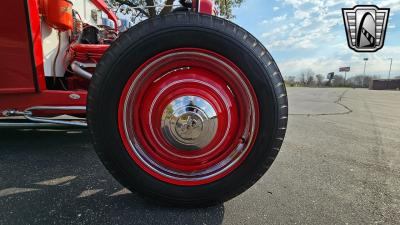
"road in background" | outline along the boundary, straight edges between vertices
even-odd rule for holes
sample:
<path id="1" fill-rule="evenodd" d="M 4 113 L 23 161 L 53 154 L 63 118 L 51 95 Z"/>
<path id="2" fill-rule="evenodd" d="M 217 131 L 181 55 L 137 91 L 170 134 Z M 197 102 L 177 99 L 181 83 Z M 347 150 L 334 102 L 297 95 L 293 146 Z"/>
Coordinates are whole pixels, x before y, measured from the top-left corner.
<path id="1" fill-rule="evenodd" d="M 145 201 L 121 187 L 109 174 L 99 161 L 91 145 L 87 131 L 83 130 L 58 131 L 52 130 L 4 130 L 0 131 L 0 224 L 188 224 L 192 225 L 201 224 L 364 224 L 398 224 L 400 220 L 400 92 L 344 89 L 289 88 L 290 115 L 287 135 L 280 154 L 267 174 L 252 188 L 238 197 L 224 204 L 204 209 L 183 209 L 167 207 Z"/>

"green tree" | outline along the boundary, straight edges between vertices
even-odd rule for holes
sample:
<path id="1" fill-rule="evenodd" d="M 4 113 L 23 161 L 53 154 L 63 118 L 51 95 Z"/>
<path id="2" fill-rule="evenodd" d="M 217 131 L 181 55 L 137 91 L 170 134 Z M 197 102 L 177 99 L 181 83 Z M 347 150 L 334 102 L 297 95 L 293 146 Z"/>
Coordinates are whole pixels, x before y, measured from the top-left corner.
<path id="1" fill-rule="evenodd" d="M 245 1 L 243 0 L 215 0 L 215 3 L 219 9 L 220 12 L 219 12 L 221 16 L 223 16 L 228 19 L 230 19 L 234 18 L 234 16 L 232 10 L 233 8 L 238 7 Z"/>

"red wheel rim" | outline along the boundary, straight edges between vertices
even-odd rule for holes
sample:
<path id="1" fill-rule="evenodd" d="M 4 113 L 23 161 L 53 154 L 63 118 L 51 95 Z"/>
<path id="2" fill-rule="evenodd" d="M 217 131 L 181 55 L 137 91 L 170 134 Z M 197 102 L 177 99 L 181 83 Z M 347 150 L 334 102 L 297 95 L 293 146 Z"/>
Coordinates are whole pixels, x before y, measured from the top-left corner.
<path id="1" fill-rule="evenodd" d="M 250 83 L 241 70 L 225 57 L 207 50 L 188 48 L 170 50 L 157 55 L 147 61 L 134 72 L 124 88 L 119 104 L 118 119 L 119 129 L 123 143 L 131 158 L 145 171 L 157 179 L 173 184 L 187 186 L 204 184 L 212 182 L 222 178 L 237 168 L 250 152 L 258 132 L 259 109 L 255 93 Z"/>

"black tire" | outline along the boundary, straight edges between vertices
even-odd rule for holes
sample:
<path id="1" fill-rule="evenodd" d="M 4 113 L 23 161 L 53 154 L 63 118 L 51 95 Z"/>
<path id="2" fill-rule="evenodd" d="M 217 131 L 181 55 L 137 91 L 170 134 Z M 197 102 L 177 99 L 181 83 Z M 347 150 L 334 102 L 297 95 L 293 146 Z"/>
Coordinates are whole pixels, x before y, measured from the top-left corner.
<path id="1" fill-rule="evenodd" d="M 204 206 L 224 202 L 242 193 L 254 184 L 270 167 L 278 153 L 284 138 L 287 122 L 288 108 L 286 90 L 283 80 L 277 65 L 269 53 L 258 40 L 242 28 L 226 20 L 212 16 L 192 13 L 183 13 L 179 12 L 147 20 L 130 29 L 114 42 L 98 64 L 89 89 L 87 110 L 89 127 L 95 149 L 102 162 L 116 179 L 127 188 L 151 199 L 182 206 Z M 247 76 L 255 91 L 260 108 L 260 116 L 259 131 L 254 146 L 248 156 L 237 169 L 221 179 L 211 183 L 197 186 L 178 186 L 158 180 L 142 170 L 129 156 L 123 145 L 119 132 L 117 118 L 118 104 L 123 88 L 133 71 L 154 55 L 167 50 L 182 47 L 202 48 L 216 52 L 234 62 Z"/>

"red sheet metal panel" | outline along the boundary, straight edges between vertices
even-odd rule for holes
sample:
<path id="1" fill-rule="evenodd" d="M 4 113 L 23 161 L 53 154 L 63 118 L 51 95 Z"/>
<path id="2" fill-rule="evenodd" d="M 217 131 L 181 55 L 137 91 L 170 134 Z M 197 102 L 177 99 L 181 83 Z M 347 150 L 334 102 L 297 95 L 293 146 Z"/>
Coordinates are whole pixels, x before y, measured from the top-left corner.
<path id="1" fill-rule="evenodd" d="M 31 46 L 27 22 L 27 14 L 28 10 L 26 1 L 20 0 L 17 1 L 13 0 L 9 0 L 5 1 L 2 1 L 2 7 L 0 7 L 0 14 L 3 22 L 0 25 L 0 93 L 24 93 L 35 92 L 35 87 L 33 65 Z"/>

